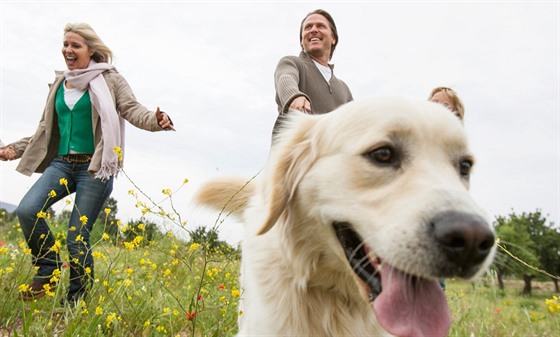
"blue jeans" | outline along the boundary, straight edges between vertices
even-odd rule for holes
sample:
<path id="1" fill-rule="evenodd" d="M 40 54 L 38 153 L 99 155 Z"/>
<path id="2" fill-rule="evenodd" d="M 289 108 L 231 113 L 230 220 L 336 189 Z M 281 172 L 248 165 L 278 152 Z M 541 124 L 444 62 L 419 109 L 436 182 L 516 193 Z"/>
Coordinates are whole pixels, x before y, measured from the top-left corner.
<path id="1" fill-rule="evenodd" d="M 94 224 L 100 213 L 104 203 L 111 193 L 113 186 L 113 177 L 106 181 L 96 179 L 88 173 L 89 163 L 70 163 L 57 156 L 49 165 L 41 176 L 22 199 L 16 211 L 24 235 L 32 254 L 32 263 L 38 268 L 35 279 L 48 282 L 54 270 L 59 269 L 62 264 L 59 253 L 51 248 L 55 243 L 55 239 L 45 219 L 37 216 L 40 211 L 46 212 L 49 207 L 70 194 L 75 192 L 75 200 L 68 224 L 67 245 L 70 261 L 70 285 L 67 292 L 67 300 L 75 301 L 86 295 L 89 287 L 93 284 L 94 274 L 94 264 L 90 242 L 90 234 Z M 67 186 L 60 184 L 61 178 L 66 178 Z M 87 221 L 84 225 L 79 217 L 87 216 Z M 56 196 L 48 196 L 54 189 Z M 81 236 L 80 240 L 76 239 Z"/>

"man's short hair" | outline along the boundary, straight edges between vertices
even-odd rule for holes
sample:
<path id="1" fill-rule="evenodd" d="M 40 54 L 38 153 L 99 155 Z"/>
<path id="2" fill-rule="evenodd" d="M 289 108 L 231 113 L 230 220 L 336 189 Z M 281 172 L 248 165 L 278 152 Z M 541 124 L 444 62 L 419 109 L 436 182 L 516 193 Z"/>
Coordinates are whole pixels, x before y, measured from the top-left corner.
<path id="1" fill-rule="evenodd" d="M 314 14 L 318 14 L 324 16 L 328 21 L 333 35 L 335 40 L 335 42 L 331 47 L 329 59 L 331 59 L 335 49 L 339 41 L 336 25 L 333 18 L 332 17 L 327 11 L 320 9 L 316 9 L 305 16 L 301 22 L 300 26 L 300 30 L 299 34 L 300 44 L 302 43 L 302 39 L 303 25 L 306 19 L 310 16 Z"/>

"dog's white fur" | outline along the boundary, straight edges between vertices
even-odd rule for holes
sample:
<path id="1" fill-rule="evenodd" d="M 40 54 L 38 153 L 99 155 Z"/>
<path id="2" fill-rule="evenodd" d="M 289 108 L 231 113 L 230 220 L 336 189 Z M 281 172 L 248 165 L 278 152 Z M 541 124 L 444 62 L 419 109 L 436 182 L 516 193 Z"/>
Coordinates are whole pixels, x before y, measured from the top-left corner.
<path id="1" fill-rule="evenodd" d="M 469 178 L 460 168 L 463 160 L 472 158 L 463 125 L 451 112 L 435 103 L 392 98 L 375 98 L 368 100 L 351 102 L 326 115 L 308 115 L 292 111 L 278 138 L 274 142 L 267 165 L 256 181 L 247 184 L 245 179 L 222 178 L 207 183 L 196 196 L 198 202 L 234 212 L 244 220 L 246 234 L 242 242 L 242 298 L 239 336 L 389 336 L 380 326 L 364 291 L 364 284 L 352 271 L 332 228 L 332 222 L 349 222 L 371 250 L 370 254 L 409 274 L 430 279 L 452 276 L 442 267 L 450 264 L 435 247 L 426 227 L 434 216 L 451 211 L 485 216 L 468 193 Z M 470 277 L 485 270 L 493 256 L 493 249 L 485 260 L 459 276 Z M 399 156 L 399 162 L 384 164 L 387 154 L 378 150 L 385 147 L 394 150 L 389 156 Z"/>

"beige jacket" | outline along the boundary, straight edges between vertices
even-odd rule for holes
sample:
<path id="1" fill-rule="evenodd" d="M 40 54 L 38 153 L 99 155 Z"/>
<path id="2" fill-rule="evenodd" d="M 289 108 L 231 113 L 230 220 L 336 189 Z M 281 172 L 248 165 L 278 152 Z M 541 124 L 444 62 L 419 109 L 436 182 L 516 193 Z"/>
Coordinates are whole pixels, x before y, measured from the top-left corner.
<path id="1" fill-rule="evenodd" d="M 16 169 L 20 173 L 30 176 L 33 172 L 42 173 L 57 154 L 60 139 L 55 104 L 56 93 L 64 78 L 62 72 L 57 72 L 55 82 L 51 84 L 45 108 L 34 136 L 24 138 L 8 145 L 15 147 L 16 159 L 21 158 L 20 162 Z M 122 118 L 139 128 L 150 131 L 160 131 L 164 130 L 158 124 L 155 112 L 148 110 L 137 101 L 130 87 L 122 75 L 115 71 L 106 71 L 103 75 L 107 84 L 117 111 Z M 98 111 L 92 106 L 92 116 L 95 150 L 89 168 L 90 173 L 95 173 L 100 169 L 103 149 L 103 138 Z"/>

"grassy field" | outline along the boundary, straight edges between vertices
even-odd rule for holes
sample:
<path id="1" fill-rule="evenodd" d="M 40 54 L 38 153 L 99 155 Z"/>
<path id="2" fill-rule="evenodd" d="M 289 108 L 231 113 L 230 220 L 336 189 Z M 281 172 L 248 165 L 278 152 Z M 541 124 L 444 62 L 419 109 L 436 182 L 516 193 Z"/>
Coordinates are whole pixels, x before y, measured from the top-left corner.
<path id="1" fill-rule="evenodd" d="M 231 336 L 235 334 L 238 314 L 237 303 L 242 292 L 238 284 L 239 253 L 233 249 L 223 249 L 210 253 L 201 245 L 185 242 L 170 233 L 150 243 L 144 238 L 141 225 L 130 241 L 111 244 L 103 234 L 96 242 L 92 242 L 96 267 L 94 286 L 87 301 L 74 308 L 64 307 L 59 304 L 68 283 L 68 268 L 62 268 L 60 287 L 43 298 L 32 302 L 23 302 L 18 297 L 20 286 L 29 282 L 34 272 L 30 262 L 30 256 L 17 225 L 0 226 L 0 289 L 3 302 L 0 306 L 0 337 L 9 336 Z M 447 294 L 454 321 L 450 336 L 560 336 L 560 303 L 553 298 L 552 282 L 540 283 L 531 297 L 520 296 L 521 283 L 509 280 L 505 291 L 499 290 L 488 276 L 475 284 L 454 280 L 446 280 Z"/>

